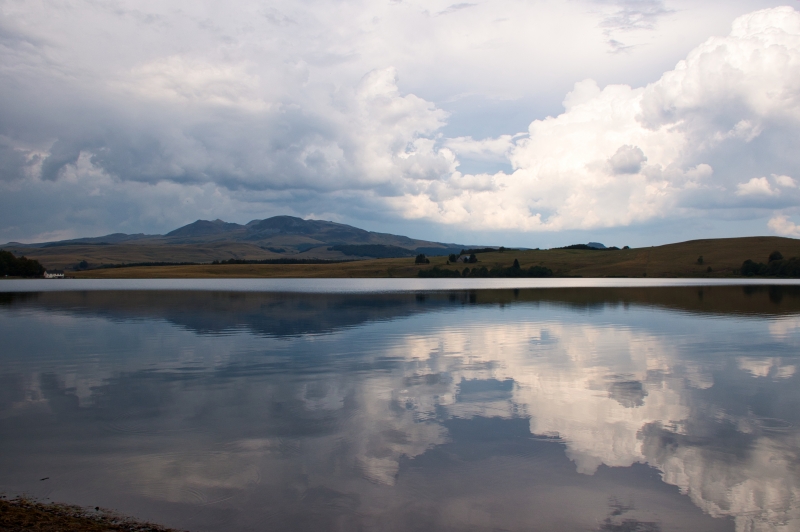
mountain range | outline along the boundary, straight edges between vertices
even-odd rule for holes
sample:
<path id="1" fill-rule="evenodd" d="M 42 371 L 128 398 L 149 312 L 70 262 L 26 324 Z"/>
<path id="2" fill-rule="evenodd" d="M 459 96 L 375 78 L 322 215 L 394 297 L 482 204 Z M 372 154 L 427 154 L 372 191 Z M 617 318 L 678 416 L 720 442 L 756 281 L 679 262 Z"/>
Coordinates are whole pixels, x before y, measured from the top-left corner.
<path id="1" fill-rule="evenodd" d="M 116 233 L 102 236 L 29 244 L 11 242 L 0 247 L 15 254 L 37 259 L 49 268 L 70 268 L 83 261 L 90 265 L 154 262 L 206 262 L 230 260 L 274 260 L 278 259 L 345 260 L 376 258 L 411 257 L 421 253 L 428 255 L 445 255 L 458 252 L 466 246 L 414 239 L 405 236 L 367 231 L 353 226 L 323 220 L 310 220 L 289 216 L 277 216 L 261 220 L 254 220 L 244 225 L 217 220 L 199 220 L 162 235 L 132 234 Z"/>

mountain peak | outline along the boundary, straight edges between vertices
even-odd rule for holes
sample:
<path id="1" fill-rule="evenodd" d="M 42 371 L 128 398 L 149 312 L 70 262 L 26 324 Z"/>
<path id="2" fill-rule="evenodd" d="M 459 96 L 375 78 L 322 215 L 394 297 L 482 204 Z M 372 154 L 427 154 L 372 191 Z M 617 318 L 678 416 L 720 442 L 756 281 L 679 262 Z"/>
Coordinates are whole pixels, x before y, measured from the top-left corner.
<path id="1" fill-rule="evenodd" d="M 252 233 L 273 234 L 303 234 L 316 233 L 321 227 L 334 224 L 329 222 L 314 220 L 306 220 L 297 217 L 281 215 L 261 220 L 253 220 L 246 225 L 248 232 Z"/>
<path id="2" fill-rule="evenodd" d="M 170 237 L 195 237 L 215 235 L 230 232 L 242 228 L 240 224 L 225 222 L 219 219 L 213 221 L 203 220 L 198 220 L 192 223 L 167 233 L 165 236 Z"/>

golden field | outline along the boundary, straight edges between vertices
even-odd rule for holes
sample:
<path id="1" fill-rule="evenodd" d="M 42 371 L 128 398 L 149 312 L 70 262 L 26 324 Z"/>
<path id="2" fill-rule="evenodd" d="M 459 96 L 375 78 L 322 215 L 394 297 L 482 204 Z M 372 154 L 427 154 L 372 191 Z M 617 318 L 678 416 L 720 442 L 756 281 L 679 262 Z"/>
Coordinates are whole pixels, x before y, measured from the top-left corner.
<path id="1" fill-rule="evenodd" d="M 79 244 L 58 246 L 34 247 L 9 245 L 2 248 L 18 256 L 24 256 L 37 260 L 47 268 L 58 269 L 69 269 L 83 260 L 95 265 L 100 264 L 113 264 L 155 262 L 193 262 L 200 263 L 231 259 L 258 260 L 282 258 L 282 255 L 265 250 L 251 244 L 234 242 L 228 242 L 193 244 L 175 244 L 171 245 L 133 242 L 120 244 L 102 245 Z"/>
<path id="2" fill-rule="evenodd" d="M 419 270 L 436 266 L 452 268 L 510 266 L 516 257 L 524 269 L 536 264 L 551 268 L 558 276 L 603 277 L 732 277 L 745 259 L 765 262 L 772 251 L 779 250 L 785 258 L 800 256 L 800 240 L 780 237 L 744 237 L 740 238 L 697 240 L 654 247 L 607 251 L 551 249 L 547 250 L 510 251 L 478 254 L 479 264 L 446 266 L 447 257 L 431 257 L 431 265 L 415 266 L 413 258 L 363 260 L 344 263 L 307 265 L 260 264 L 127 267 L 68 272 L 68 276 L 80 278 L 357 278 L 415 277 Z M 704 259 L 702 266 L 696 262 L 701 255 Z M 28 253 L 29 258 L 38 258 L 35 253 Z"/>

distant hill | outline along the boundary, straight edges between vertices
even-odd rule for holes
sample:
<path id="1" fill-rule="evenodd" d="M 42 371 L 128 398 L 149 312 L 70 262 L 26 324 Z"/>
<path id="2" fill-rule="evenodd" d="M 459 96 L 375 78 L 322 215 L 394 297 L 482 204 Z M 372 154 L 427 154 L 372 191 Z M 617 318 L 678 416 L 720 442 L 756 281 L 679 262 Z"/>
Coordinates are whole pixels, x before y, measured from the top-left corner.
<path id="1" fill-rule="evenodd" d="M 156 237 L 159 235 L 132 234 L 132 235 L 121 233 L 115 233 L 99 237 L 90 237 L 36 244 L 31 244 L 30 247 L 55 247 L 59 246 L 83 244 L 90 245 L 108 245 Z M 13 243 L 17 245 L 21 244 Z"/>
<path id="2" fill-rule="evenodd" d="M 459 274 L 466 268 L 510 268 L 516 259 L 523 270 L 538 266 L 552 270 L 554 276 L 571 277 L 648 277 L 742 278 L 740 270 L 745 259 L 766 264 L 774 251 L 779 251 L 785 258 L 800 257 L 800 239 L 777 237 L 741 237 L 743 238 L 704 239 L 653 247 L 617 249 L 613 248 L 597 249 L 584 244 L 546 250 L 492 249 L 474 250 L 478 263 L 460 264 L 448 264 L 445 256 L 431 256 L 430 264 L 416 265 L 412 257 L 379 259 L 330 264 L 283 265 L 277 264 L 247 264 L 118 268 L 114 269 L 99 269 L 76 273 L 75 277 L 94 278 L 186 278 L 329 277 L 333 278 L 364 277 L 418 277 L 421 271 L 436 268 Z M 745 286 L 738 288 L 747 294 L 760 290 L 770 290 L 769 298 L 777 304 L 783 296 L 768 287 Z M 713 287 L 696 287 L 698 300 L 702 304 L 704 293 L 717 289 Z M 645 288 L 637 288 L 630 291 L 640 291 L 637 297 L 643 301 L 648 300 L 650 292 Z M 796 292 L 799 287 L 790 288 Z"/>
<path id="3" fill-rule="evenodd" d="M 177 229 L 170 232 L 165 235 L 166 238 L 199 238 L 229 234 L 244 227 L 235 223 L 228 223 L 218 219 L 213 221 L 200 220 Z"/>
<path id="4" fill-rule="evenodd" d="M 186 262 L 209 263 L 215 260 L 327 259 L 332 260 L 408 257 L 421 253 L 434 256 L 456 253 L 466 246 L 414 239 L 405 236 L 369 231 L 348 225 L 322 220 L 310 220 L 289 216 L 277 216 L 261 220 L 254 220 L 244 225 L 217 220 L 199 220 L 162 235 L 128 234 L 118 233 L 102 236 L 31 244 L 9 243 L 0 247 L 18 255 L 24 255 L 38 260 L 50 268 L 73 268 L 83 260 L 91 267 L 107 264 L 158 262 Z"/>

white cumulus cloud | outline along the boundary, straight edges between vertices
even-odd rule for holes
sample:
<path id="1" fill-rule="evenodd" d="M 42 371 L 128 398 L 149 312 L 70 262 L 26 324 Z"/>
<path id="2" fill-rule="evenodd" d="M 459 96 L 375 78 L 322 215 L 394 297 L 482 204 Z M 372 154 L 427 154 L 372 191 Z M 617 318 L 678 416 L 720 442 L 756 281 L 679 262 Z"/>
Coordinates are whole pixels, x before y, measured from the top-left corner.
<path id="1" fill-rule="evenodd" d="M 794 188 L 798 187 L 795 181 L 792 177 L 785 175 L 777 175 L 773 174 L 772 176 L 778 185 L 782 187 Z"/>
<path id="2" fill-rule="evenodd" d="M 751 178 L 748 182 L 737 185 L 736 194 L 740 196 L 755 195 L 761 194 L 762 195 L 776 195 L 780 193 L 778 190 L 772 188 L 766 177 L 762 177 L 758 178 Z"/>
<path id="3" fill-rule="evenodd" d="M 500 229 L 545 230 L 580 229 L 622 226 L 706 209 L 713 204 L 732 207 L 763 207 L 763 203 L 742 204 L 744 197 L 780 194 L 764 176 L 743 182 L 741 159 L 753 159 L 766 170 L 771 165 L 789 166 L 799 162 L 796 150 L 775 140 L 790 131 L 800 131 L 800 14 L 789 6 L 751 13 L 736 20 L 728 37 L 713 37 L 690 52 L 687 57 L 653 84 L 638 88 L 612 84 L 601 89 L 593 80 L 581 81 L 564 100 L 565 111 L 561 115 L 531 122 L 527 136 L 515 140 L 508 157 L 515 171 L 493 175 L 497 187 L 490 191 L 468 191 L 438 199 L 424 193 L 406 197 L 405 215 Z M 769 158 L 757 155 L 764 144 L 773 147 Z M 791 186 L 790 179 L 774 177 L 778 186 Z M 499 139 L 488 139 L 486 147 L 495 145 Z"/>
<path id="4" fill-rule="evenodd" d="M 800 238 L 800 227 L 793 222 L 787 217 L 783 215 L 776 215 L 769 220 L 768 227 L 777 234 L 783 236 Z"/>

